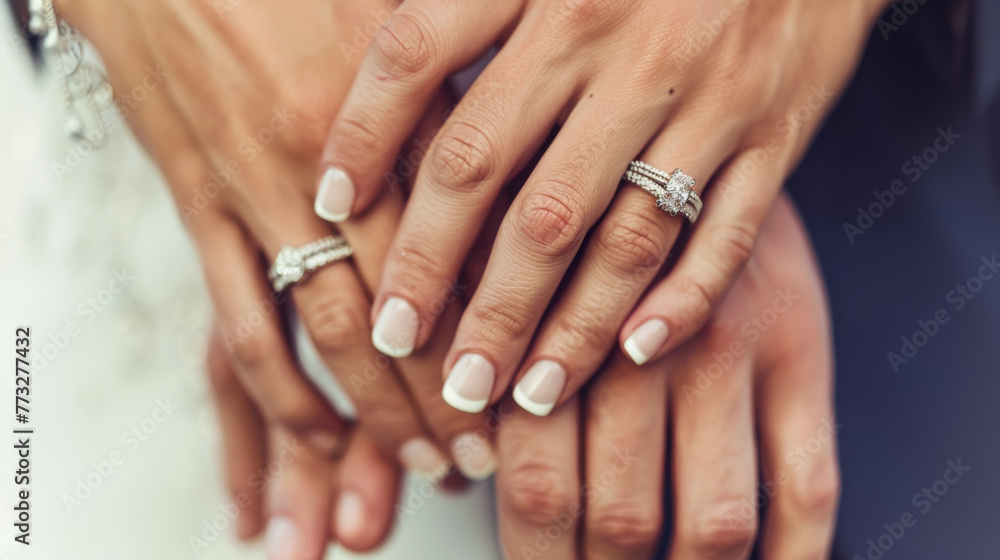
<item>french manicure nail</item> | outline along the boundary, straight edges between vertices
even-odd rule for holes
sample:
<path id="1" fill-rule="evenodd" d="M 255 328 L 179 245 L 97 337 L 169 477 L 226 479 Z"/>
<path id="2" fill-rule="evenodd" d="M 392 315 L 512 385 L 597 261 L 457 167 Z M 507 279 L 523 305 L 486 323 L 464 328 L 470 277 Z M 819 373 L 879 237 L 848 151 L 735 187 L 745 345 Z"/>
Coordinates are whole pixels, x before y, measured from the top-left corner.
<path id="1" fill-rule="evenodd" d="M 488 439 L 475 433 L 470 432 L 457 436 L 452 442 L 452 455 L 460 472 L 469 480 L 484 480 L 488 478 L 495 472 L 497 465 L 496 459 Z"/>
<path id="2" fill-rule="evenodd" d="M 322 431 L 317 431 L 307 435 L 306 438 L 311 447 L 325 456 L 330 457 L 334 456 L 336 452 L 339 448 L 342 442 L 340 438 L 335 434 Z"/>
<path id="3" fill-rule="evenodd" d="M 650 319 L 635 330 L 624 343 L 624 350 L 635 363 L 640 366 L 648 362 L 659 350 L 665 343 L 669 335 L 668 325 L 660 319 Z"/>
<path id="4" fill-rule="evenodd" d="M 452 368 L 442 390 L 442 396 L 446 403 L 459 410 L 470 413 L 478 413 L 485 409 L 489 402 L 495 379 L 495 372 L 491 363 L 479 354 L 469 353 L 462 356 Z"/>
<path id="5" fill-rule="evenodd" d="M 413 351 L 417 332 L 418 318 L 416 310 L 406 301 L 396 296 L 387 300 L 380 311 L 372 332 L 372 341 L 375 347 L 382 353 L 391 357 L 400 358 L 409 356 Z"/>
<path id="6" fill-rule="evenodd" d="M 284 516 L 275 516 L 270 519 L 266 532 L 265 541 L 265 549 L 268 560 L 298 560 L 300 554 L 301 540 L 299 530 L 292 520 Z"/>
<path id="7" fill-rule="evenodd" d="M 518 383 L 513 392 L 513 396 L 516 403 L 529 412 L 537 416 L 547 416 L 553 409 L 565 386 L 566 372 L 556 361 L 542 360 L 533 365 L 522 380 Z"/>
<path id="8" fill-rule="evenodd" d="M 408 471 L 418 473 L 433 478 L 440 476 L 448 470 L 449 463 L 431 442 L 423 438 L 414 438 L 403 444 L 399 450 L 400 461 Z"/>
<path id="9" fill-rule="evenodd" d="M 364 507 L 364 503 L 360 495 L 352 491 L 346 491 L 341 494 L 337 505 L 336 516 L 336 536 L 341 539 L 356 540 L 363 537 L 364 530 L 366 523 Z"/>
<path id="10" fill-rule="evenodd" d="M 340 222 L 345 220 L 349 217 L 355 197 L 355 188 L 349 176 L 341 169 L 334 167 L 330 167 L 325 172 L 320 182 L 314 206 L 315 213 L 325 220 L 332 222 Z"/>

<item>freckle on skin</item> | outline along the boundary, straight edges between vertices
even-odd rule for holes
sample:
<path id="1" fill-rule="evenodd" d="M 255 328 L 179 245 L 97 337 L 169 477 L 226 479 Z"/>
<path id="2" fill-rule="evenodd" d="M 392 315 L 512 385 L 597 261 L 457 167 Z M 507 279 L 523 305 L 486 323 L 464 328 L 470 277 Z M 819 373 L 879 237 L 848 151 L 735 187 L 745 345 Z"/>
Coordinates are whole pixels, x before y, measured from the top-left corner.
<path id="1" fill-rule="evenodd" d="M 675 89 L 670 89 L 669 92 L 670 95 L 674 94 Z"/>

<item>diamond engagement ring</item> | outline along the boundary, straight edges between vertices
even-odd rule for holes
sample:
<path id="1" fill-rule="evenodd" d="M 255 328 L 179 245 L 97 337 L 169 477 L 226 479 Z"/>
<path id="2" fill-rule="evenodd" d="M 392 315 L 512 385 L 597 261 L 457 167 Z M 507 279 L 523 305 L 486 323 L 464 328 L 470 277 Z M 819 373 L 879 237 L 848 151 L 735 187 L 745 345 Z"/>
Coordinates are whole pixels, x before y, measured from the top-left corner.
<path id="1" fill-rule="evenodd" d="M 625 180 L 643 189 L 656 197 L 656 204 L 661 210 L 669 212 L 672 217 L 679 213 L 683 213 L 692 224 L 697 220 L 703 205 L 699 195 L 692 190 L 696 183 L 694 179 L 686 175 L 679 169 L 674 170 L 670 175 L 641 161 L 637 160 L 630 163 L 624 176 Z"/>
<path id="2" fill-rule="evenodd" d="M 329 264 L 343 260 L 351 256 L 353 249 L 342 236 L 329 236 L 297 248 L 283 245 L 268 273 L 268 278 L 275 292 L 280 293 L 293 286 L 307 279 L 310 274 Z"/>

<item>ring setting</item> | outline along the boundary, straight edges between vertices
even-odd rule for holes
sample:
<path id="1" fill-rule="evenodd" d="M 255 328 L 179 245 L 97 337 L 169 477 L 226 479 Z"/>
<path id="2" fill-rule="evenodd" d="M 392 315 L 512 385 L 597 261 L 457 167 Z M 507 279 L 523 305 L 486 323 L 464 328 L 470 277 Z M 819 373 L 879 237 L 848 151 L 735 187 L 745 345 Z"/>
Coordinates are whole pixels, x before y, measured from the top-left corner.
<path id="1" fill-rule="evenodd" d="M 282 246 L 277 255 L 268 273 L 268 278 L 275 292 L 280 293 L 305 280 L 313 273 L 323 267 L 350 257 L 354 249 L 347 243 L 346 239 L 340 236 L 329 236 L 300 247 Z"/>
<path id="2" fill-rule="evenodd" d="M 669 174 L 636 159 L 630 163 L 624 177 L 626 181 L 639 187 L 656 197 L 657 207 L 673 216 L 683 213 L 692 224 L 697 220 L 703 205 L 699 195 L 692 189 L 697 184 L 695 180 L 678 169 Z"/>

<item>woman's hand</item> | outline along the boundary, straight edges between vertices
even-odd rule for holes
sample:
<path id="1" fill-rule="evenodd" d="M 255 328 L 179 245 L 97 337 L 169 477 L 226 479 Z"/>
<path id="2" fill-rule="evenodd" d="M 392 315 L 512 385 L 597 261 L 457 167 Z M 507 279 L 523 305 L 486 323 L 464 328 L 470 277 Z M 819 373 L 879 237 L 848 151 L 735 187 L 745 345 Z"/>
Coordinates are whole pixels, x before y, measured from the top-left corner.
<path id="1" fill-rule="evenodd" d="M 247 540 L 257 535 L 268 519 L 265 546 L 269 560 L 301 560 L 322 558 L 329 542 L 336 541 L 350 550 L 369 550 L 385 538 L 392 524 L 399 482 L 399 470 L 379 453 L 379 448 L 363 430 L 354 434 L 342 458 L 331 458 L 320 453 L 280 427 L 266 425 L 235 374 L 220 334 L 216 329 L 208 350 L 209 377 L 220 423 L 225 467 L 224 476 L 231 501 L 237 512 L 235 523 L 238 538 Z"/>
<path id="2" fill-rule="evenodd" d="M 513 379 L 517 401 L 534 414 L 545 414 L 575 392 L 602 362 L 621 332 L 621 345 L 637 363 L 658 359 L 698 332 L 749 258 L 760 226 L 783 183 L 851 74 L 874 17 L 885 0 L 850 0 L 833 4 L 791 0 L 629 1 L 569 0 L 468 1 L 406 0 L 374 39 L 355 82 L 330 131 L 316 199 L 316 213 L 334 222 L 361 215 L 384 188 L 398 151 L 444 78 L 501 40 L 505 43 L 440 130 L 425 156 L 374 301 L 374 343 L 385 354 L 402 357 L 426 344 L 440 319 L 438 301 L 449 293 L 477 231 L 503 185 L 524 166 L 558 123 L 562 126 L 508 212 L 496 240 L 485 276 L 464 314 L 445 365 L 446 397 L 453 406 L 475 412 L 500 399 Z M 633 186 L 619 187 L 624 170 L 636 158 L 669 172 L 678 167 L 698 181 L 696 192 L 708 191 L 705 209 L 686 251 L 666 281 L 642 297 L 663 265 L 685 219 L 659 211 L 650 195 Z M 580 253 L 574 275 L 564 281 L 564 274 Z M 561 282 L 567 288 L 552 301 Z"/>
<path id="3" fill-rule="evenodd" d="M 298 370 L 278 313 L 285 298 L 272 293 L 264 271 L 283 245 L 300 246 L 335 232 L 312 212 L 312 178 L 328 128 L 356 72 L 357 61 L 345 56 L 344 45 L 354 45 L 359 30 L 378 26 L 380 12 L 388 15 L 385 0 L 293 0 L 279 4 L 246 2 L 220 14 L 215 3 L 193 0 L 167 2 L 82 0 L 63 5 L 63 15 L 89 38 L 103 57 L 132 129 L 162 170 L 199 251 L 225 347 L 244 386 L 269 423 L 278 424 L 328 457 L 342 451 L 341 423 L 329 405 Z M 353 240 L 355 260 L 326 266 L 292 291 L 292 300 L 326 366 L 337 376 L 356 404 L 361 431 L 372 439 L 386 458 L 435 477 L 449 468 L 449 455 L 469 477 L 484 477 L 492 471 L 491 446 L 475 436 L 486 418 L 461 414 L 446 406 L 440 397 L 440 370 L 449 337 L 421 357 L 397 363 L 382 357 L 368 342 L 372 266 L 382 266 L 388 229 L 378 229 Z M 371 213 L 371 222 L 394 228 L 403 204 L 399 189 Z M 163 80 L 143 80 L 155 68 Z"/>
<path id="4" fill-rule="evenodd" d="M 612 560 L 649 558 L 661 533 L 669 536 L 669 560 L 747 559 L 759 530 L 763 560 L 827 558 L 831 546 L 839 487 L 832 399 L 832 353 L 825 295 L 803 230 L 788 200 L 780 201 L 764 226 L 755 255 L 705 329 L 670 356 L 640 368 L 618 352 L 585 393 L 543 420 L 517 410 L 497 436 L 501 461 L 496 478 L 502 539 L 510 558 Z M 672 514 L 664 511 L 664 504 L 673 504 Z"/>

